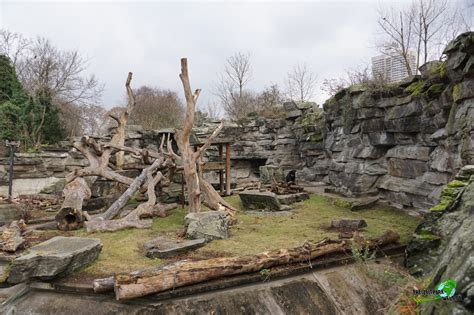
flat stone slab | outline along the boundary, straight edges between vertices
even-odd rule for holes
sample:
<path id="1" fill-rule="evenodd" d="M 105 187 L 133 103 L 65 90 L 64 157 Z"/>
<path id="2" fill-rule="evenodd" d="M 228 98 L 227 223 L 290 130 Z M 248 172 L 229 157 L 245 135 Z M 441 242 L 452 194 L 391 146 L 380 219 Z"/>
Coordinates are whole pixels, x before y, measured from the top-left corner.
<path id="1" fill-rule="evenodd" d="M 206 244 L 206 239 L 202 238 L 193 240 L 174 240 L 163 237 L 159 237 L 145 243 L 144 245 L 146 252 L 146 256 L 150 258 L 167 258 L 175 256 L 186 253 L 188 251 L 196 249 Z"/>
<path id="2" fill-rule="evenodd" d="M 240 198 L 243 206 L 246 210 L 254 210 L 263 209 L 273 211 L 282 211 L 282 206 L 276 194 L 271 192 L 262 192 L 255 190 L 244 191 L 239 193 Z"/>
<path id="3" fill-rule="evenodd" d="M 377 197 L 369 197 L 365 198 L 362 198 L 358 199 L 355 201 L 353 201 L 350 209 L 352 210 L 350 211 L 357 211 L 370 208 L 374 206 L 379 200 L 379 198 Z"/>
<path id="4" fill-rule="evenodd" d="M 33 278 L 44 280 L 49 280 L 56 277 L 65 275 L 85 266 L 94 261 L 99 256 L 102 246 L 100 239 L 93 238 L 71 237 L 66 237 L 58 236 L 30 248 L 27 253 L 13 260 L 7 281 L 10 283 L 19 283 L 27 280 Z"/>
<path id="5" fill-rule="evenodd" d="M 301 192 L 299 193 L 290 194 L 282 195 L 277 195 L 277 197 L 279 201 L 282 205 L 290 205 L 294 203 L 303 201 L 309 199 L 309 194 L 305 192 Z"/>
<path id="6" fill-rule="evenodd" d="M 334 228 L 345 230 L 345 229 L 350 230 L 356 230 L 362 228 L 367 227 L 367 224 L 365 220 L 361 219 L 342 219 L 338 220 L 332 220 L 331 223 L 331 227 Z"/>

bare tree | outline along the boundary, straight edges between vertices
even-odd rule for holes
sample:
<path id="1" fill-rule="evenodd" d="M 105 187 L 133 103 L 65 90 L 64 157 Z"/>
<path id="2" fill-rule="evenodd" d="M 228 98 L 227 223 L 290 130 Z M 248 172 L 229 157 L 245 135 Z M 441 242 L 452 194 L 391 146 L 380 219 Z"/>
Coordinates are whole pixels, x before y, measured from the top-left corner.
<path id="1" fill-rule="evenodd" d="M 239 52 L 228 58 L 223 72 L 220 77 L 219 81 L 216 88 L 215 94 L 219 99 L 227 115 L 234 120 L 238 120 L 254 110 L 254 103 L 252 101 L 251 93 L 244 90 L 251 78 L 252 73 L 249 54 L 244 54 Z"/>
<path id="2" fill-rule="evenodd" d="M 269 118 L 276 118 L 280 117 L 284 115 L 284 110 L 282 105 L 284 97 L 277 84 L 273 84 L 263 89 L 264 90 L 257 96 L 258 110 L 259 115 Z"/>
<path id="3" fill-rule="evenodd" d="M 17 72 L 21 72 L 22 69 L 19 69 L 19 61 L 25 58 L 31 45 L 31 40 L 24 37 L 21 34 L 12 32 L 1 28 L 0 33 L 0 54 L 2 54 L 9 57 L 11 61 Z"/>
<path id="4" fill-rule="evenodd" d="M 306 63 L 295 65 L 291 71 L 287 75 L 287 93 L 289 99 L 304 102 L 310 100 L 314 95 L 316 83 L 316 77 L 314 73 L 309 69 Z"/>
<path id="5" fill-rule="evenodd" d="M 408 74 L 412 74 L 413 72 L 412 66 L 410 60 L 410 56 L 414 40 L 413 19 L 414 16 L 407 10 L 400 11 L 393 8 L 383 10 L 382 8 L 378 13 L 379 17 L 378 24 L 386 38 L 379 46 L 382 53 L 390 55 L 396 55 L 402 57 Z"/>
<path id="6" fill-rule="evenodd" d="M 163 90 L 158 88 L 154 88 L 146 86 L 142 86 L 135 91 L 135 95 L 137 103 L 130 117 L 130 123 L 142 125 L 145 129 L 155 129 L 176 127 L 181 124 L 184 113 L 184 108 L 182 103 L 178 96 L 175 92 L 168 90 Z"/>
<path id="7" fill-rule="evenodd" d="M 470 26 L 470 22 L 463 12 L 458 1 L 438 0 L 413 0 L 410 5 L 401 9 L 389 8 L 383 8 L 378 11 L 379 17 L 378 23 L 381 31 L 382 38 L 377 45 L 382 53 L 401 56 L 403 60 L 408 73 L 415 73 L 420 65 L 432 59 L 438 59 L 441 55 L 442 50 L 448 42 L 455 38 L 461 32 L 469 30 Z M 412 64 L 409 59 L 416 57 L 416 69 L 412 69 Z"/>
<path id="8" fill-rule="evenodd" d="M 19 34 L 10 32 L 7 30 L 0 30 L 0 53 L 7 55 L 12 61 L 15 66 L 18 76 L 24 87 L 30 95 L 40 92 L 47 92 L 52 98 L 54 105 L 61 105 L 75 103 L 79 105 L 86 104 L 95 104 L 98 99 L 101 95 L 103 87 L 93 75 L 87 77 L 84 73 L 87 67 L 87 61 L 76 51 L 62 51 L 55 47 L 48 39 L 41 37 L 32 40 L 25 38 Z"/>

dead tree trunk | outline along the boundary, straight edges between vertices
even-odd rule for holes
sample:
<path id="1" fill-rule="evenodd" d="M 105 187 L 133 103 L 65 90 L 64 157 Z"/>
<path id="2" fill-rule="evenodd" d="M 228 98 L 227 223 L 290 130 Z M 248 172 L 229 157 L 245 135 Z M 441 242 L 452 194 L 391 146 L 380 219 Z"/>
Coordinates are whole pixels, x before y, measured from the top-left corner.
<path id="1" fill-rule="evenodd" d="M 260 271 L 260 270 L 286 264 L 308 261 L 329 254 L 350 252 L 350 242 L 342 241 L 330 241 L 326 239 L 316 244 L 306 243 L 301 247 L 275 250 L 251 256 L 224 258 L 219 258 L 197 261 L 186 261 L 161 267 L 153 271 L 148 271 L 141 273 L 136 272 L 128 275 L 116 275 L 114 288 L 117 300 L 124 299 L 130 299 L 183 286 L 202 282 L 227 276 Z M 362 246 L 371 249 L 399 241 L 399 234 L 389 231 L 377 239 L 366 241 Z"/>
<path id="2" fill-rule="evenodd" d="M 210 184 L 203 184 L 204 179 L 198 173 L 197 162 L 202 155 L 219 133 L 223 127 L 222 122 L 206 141 L 205 144 L 196 151 L 193 150 L 189 140 L 193 126 L 194 120 L 195 106 L 201 90 L 198 89 L 193 93 L 190 85 L 187 62 L 187 58 L 181 58 L 181 70 L 180 77 L 183 87 L 186 100 L 186 113 L 182 130 L 176 130 L 176 139 L 178 147 L 180 151 L 184 177 L 187 188 L 189 208 L 189 212 L 200 212 L 201 201 L 201 197 L 203 186 L 206 191 L 204 198 L 205 203 L 209 205 L 213 210 L 218 210 L 223 207 L 233 211 L 236 210 L 225 202 Z"/>
<path id="3" fill-rule="evenodd" d="M 89 166 L 83 169 L 73 171 L 66 176 L 66 185 L 63 193 L 65 198 L 62 206 L 56 216 L 57 227 L 62 230 L 67 230 L 79 228 L 83 225 L 84 219 L 82 212 L 83 202 L 91 197 L 90 189 L 95 180 L 100 176 L 130 185 L 133 181 L 132 179 L 121 175 L 113 171 L 109 168 L 109 162 L 112 152 L 114 146 L 123 146 L 125 137 L 125 128 L 129 116 L 135 105 L 135 99 L 132 91 L 130 85 L 132 78 L 131 71 L 128 75 L 125 85 L 129 96 L 129 101 L 126 109 L 119 117 L 111 116 L 118 124 L 117 129 L 110 142 L 110 146 L 103 147 L 92 138 L 87 137 L 83 137 L 80 143 L 74 143 L 74 147 L 82 153 L 88 160 Z M 88 177 L 87 181 L 83 177 Z"/>
<path id="4" fill-rule="evenodd" d="M 123 201 L 118 203 L 121 204 L 116 206 L 112 205 L 103 215 L 85 222 L 85 226 L 88 232 L 107 231 L 115 231 L 130 228 L 150 228 L 153 220 L 142 220 L 145 218 L 150 218 L 158 216 L 165 217 L 168 211 L 179 206 L 175 203 L 167 205 L 163 205 L 157 202 L 155 189 L 159 182 L 163 179 L 163 175 L 159 170 L 155 176 L 152 174 L 165 162 L 162 158 L 156 160 L 151 166 L 143 170 L 142 173 L 129 188 L 118 200 L 128 201 L 133 193 L 132 191 L 136 191 L 142 185 L 138 182 L 143 182 L 142 177 L 146 177 L 147 191 L 148 198 L 147 202 L 141 204 L 134 210 L 122 219 L 111 220 L 120 212 L 124 205 Z"/>

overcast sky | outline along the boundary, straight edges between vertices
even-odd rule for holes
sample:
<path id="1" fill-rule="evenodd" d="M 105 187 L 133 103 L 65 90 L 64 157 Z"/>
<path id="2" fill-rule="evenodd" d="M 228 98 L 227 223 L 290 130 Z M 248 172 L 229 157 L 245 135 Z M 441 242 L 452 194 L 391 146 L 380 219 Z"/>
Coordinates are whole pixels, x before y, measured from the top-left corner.
<path id="1" fill-rule="evenodd" d="M 134 73 L 133 86 L 148 85 L 175 90 L 181 92 L 179 77 L 181 57 L 188 57 L 192 88 L 202 88 L 201 107 L 213 100 L 212 90 L 218 73 L 222 71 L 226 58 L 236 52 L 250 53 L 253 73 L 249 88 L 257 91 L 275 82 L 282 87 L 287 73 L 296 63 L 306 63 L 318 77 L 318 88 L 324 78 L 335 78 L 341 76 L 345 69 L 353 68 L 370 63 L 370 58 L 375 55 L 374 40 L 377 24 L 376 8 L 382 4 L 390 3 L 400 5 L 408 1 L 353 1 L 247 2 L 208 2 L 204 1 L 180 2 L 145 1 L 141 2 L 121 1 L 84 2 L 78 1 L 48 2 L 31 1 L 27 2 L 0 0 L 0 26 L 14 32 L 21 33 L 28 37 L 43 36 L 49 38 L 58 48 L 78 50 L 90 60 L 88 71 L 95 74 L 106 87 L 101 102 L 108 108 L 122 104 L 124 95 L 124 81 L 129 70 Z M 316 100 L 320 103 L 327 97 L 318 90 Z"/>

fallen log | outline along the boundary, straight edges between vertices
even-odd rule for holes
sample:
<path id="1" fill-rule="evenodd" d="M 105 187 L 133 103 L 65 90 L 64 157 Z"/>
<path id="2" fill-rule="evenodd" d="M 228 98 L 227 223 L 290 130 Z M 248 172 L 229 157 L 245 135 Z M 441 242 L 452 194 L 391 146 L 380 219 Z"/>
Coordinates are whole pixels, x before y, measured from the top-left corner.
<path id="1" fill-rule="evenodd" d="M 335 241 L 326 239 L 315 244 L 306 242 L 303 246 L 289 249 L 279 249 L 252 256 L 208 259 L 209 260 L 179 262 L 141 273 L 137 272 L 126 275 L 115 275 L 114 289 L 117 300 L 135 298 L 184 286 L 233 275 L 255 272 L 276 266 L 308 261 L 329 254 L 350 252 L 352 242 L 343 240 Z M 399 234 L 389 231 L 378 238 L 365 241 L 359 245 L 369 249 L 374 249 L 382 245 L 393 243 L 399 241 Z"/>
<path id="2" fill-rule="evenodd" d="M 152 220 L 129 220 L 119 219 L 117 220 L 100 220 L 86 221 L 85 225 L 87 232 L 91 233 L 96 232 L 111 232 L 131 228 L 135 228 L 142 229 L 151 228 L 152 224 Z"/>

